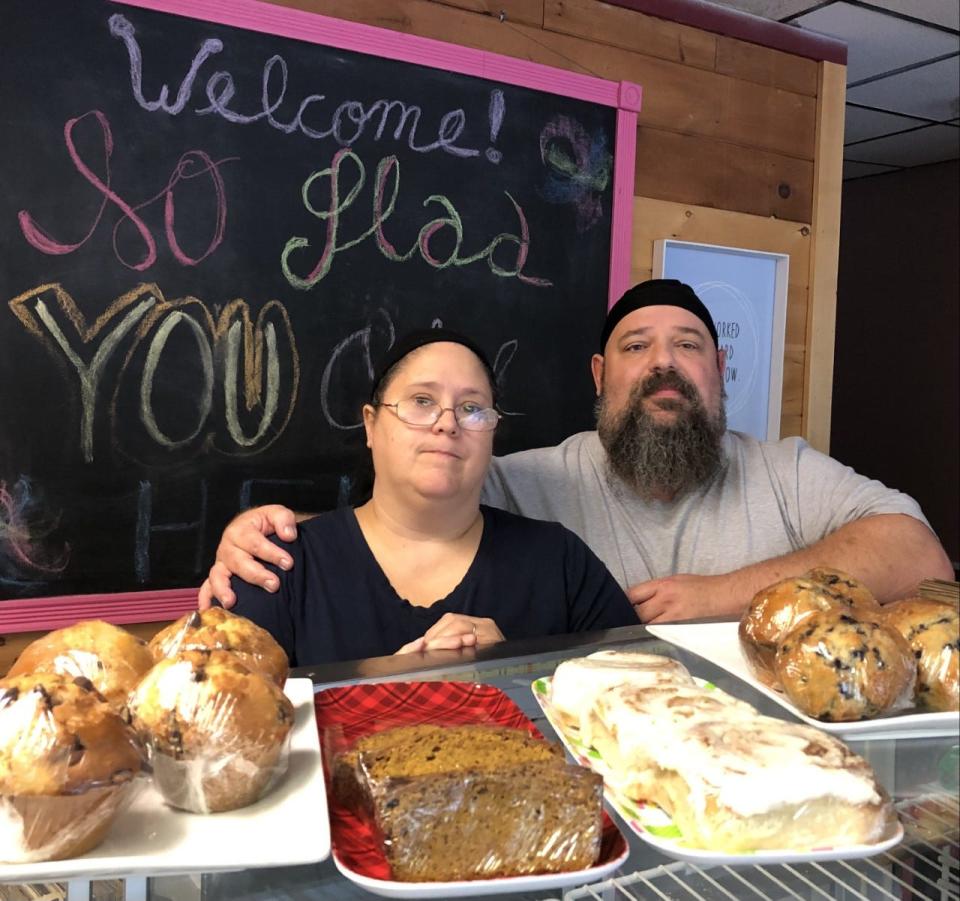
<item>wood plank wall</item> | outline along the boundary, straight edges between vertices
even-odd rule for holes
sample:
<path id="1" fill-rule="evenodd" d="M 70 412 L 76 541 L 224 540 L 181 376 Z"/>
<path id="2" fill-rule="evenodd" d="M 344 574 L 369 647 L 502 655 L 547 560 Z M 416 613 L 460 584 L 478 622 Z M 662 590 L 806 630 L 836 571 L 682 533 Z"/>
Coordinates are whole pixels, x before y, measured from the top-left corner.
<path id="1" fill-rule="evenodd" d="M 654 239 L 666 236 L 801 255 L 791 258 L 787 345 L 784 373 L 781 435 L 803 434 L 824 451 L 828 443 L 836 273 L 834 264 L 839 236 L 839 156 L 835 115 L 838 93 L 842 130 L 843 70 L 823 78 L 824 63 L 591 0 L 271 0 L 284 5 L 503 54 L 613 80 L 632 80 L 644 86 L 636 153 L 634 276 L 649 277 Z"/>

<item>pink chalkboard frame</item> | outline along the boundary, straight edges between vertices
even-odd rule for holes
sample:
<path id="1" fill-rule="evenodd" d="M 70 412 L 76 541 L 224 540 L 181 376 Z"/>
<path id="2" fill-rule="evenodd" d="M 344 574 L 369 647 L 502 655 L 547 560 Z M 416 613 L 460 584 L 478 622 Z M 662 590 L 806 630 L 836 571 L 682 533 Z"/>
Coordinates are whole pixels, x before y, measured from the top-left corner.
<path id="1" fill-rule="evenodd" d="M 122 0 L 123 4 L 246 29 L 468 75 L 588 101 L 617 109 L 608 305 L 612 304 L 629 285 L 636 132 L 643 91 L 639 85 L 627 81 L 615 82 L 479 50 L 253 0 Z M 100 618 L 117 624 L 171 620 L 196 607 L 197 587 L 179 589 L 21 599 L 0 602 L 0 635 L 58 628 L 83 619 Z"/>

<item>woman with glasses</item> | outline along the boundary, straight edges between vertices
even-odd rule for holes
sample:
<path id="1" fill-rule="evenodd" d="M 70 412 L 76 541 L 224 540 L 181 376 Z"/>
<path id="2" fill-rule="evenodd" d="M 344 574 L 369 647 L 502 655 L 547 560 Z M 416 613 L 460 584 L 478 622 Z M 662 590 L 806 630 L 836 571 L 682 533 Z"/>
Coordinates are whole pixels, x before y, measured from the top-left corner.
<path id="1" fill-rule="evenodd" d="M 374 470 L 372 494 L 366 504 L 332 511 L 303 523 L 294 542 L 277 541 L 295 561 L 289 573 L 274 568 L 281 582 L 276 595 L 234 578 L 232 586 L 238 598 L 234 611 L 266 627 L 285 648 L 294 666 L 488 643 L 502 640 L 637 624 L 636 614 L 609 572 L 579 538 L 558 524 L 535 521 L 479 504 L 480 492 L 491 460 L 493 435 L 501 416 L 495 408 L 495 379 L 486 357 L 471 341 L 445 328 L 414 332 L 394 343 L 375 380 L 370 403 L 363 406 L 363 421 Z"/>

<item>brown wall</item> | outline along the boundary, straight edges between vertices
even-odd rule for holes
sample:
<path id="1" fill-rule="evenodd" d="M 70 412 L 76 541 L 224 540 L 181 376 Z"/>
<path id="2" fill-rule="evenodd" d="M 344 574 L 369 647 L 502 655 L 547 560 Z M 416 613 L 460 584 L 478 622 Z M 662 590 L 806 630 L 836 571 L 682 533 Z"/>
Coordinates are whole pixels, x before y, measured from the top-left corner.
<path id="1" fill-rule="evenodd" d="M 960 558 L 958 472 L 960 457 L 960 365 L 958 361 L 960 282 L 957 251 L 960 246 L 960 165 L 954 161 L 847 182 L 843 190 L 836 340 L 832 454 L 854 468 L 912 495 L 919 501 L 955 565 Z"/>
<path id="2" fill-rule="evenodd" d="M 638 82 L 644 89 L 637 139 L 633 279 L 650 278 L 654 239 L 669 237 L 795 254 L 791 259 L 787 341 L 781 434 L 802 434 L 825 450 L 829 432 L 834 298 L 844 80 L 844 68 L 591 0 L 272 0 L 278 4 L 499 53 L 599 77 Z"/>

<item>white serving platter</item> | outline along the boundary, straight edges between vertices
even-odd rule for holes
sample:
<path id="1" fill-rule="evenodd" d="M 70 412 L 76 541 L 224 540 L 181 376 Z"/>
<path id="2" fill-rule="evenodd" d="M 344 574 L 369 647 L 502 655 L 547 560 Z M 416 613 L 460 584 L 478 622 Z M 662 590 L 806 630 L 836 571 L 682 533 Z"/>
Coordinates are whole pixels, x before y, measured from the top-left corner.
<path id="1" fill-rule="evenodd" d="M 786 695 L 765 685 L 754 677 L 742 654 L 738 634 L 738 622 L 654 625 L 646 627 L 651 634 L 676 646 L 692 652 L 730 672 L 782 706 L 803 721 L 835 736 L 852 740 L 941 737 L 960 734 L 960 716 L 955 712 L 918 712 L 913 709 L 860 721 L 831 723 L 812 718 L 799 711 Z"/>
<path id="2" fill-rule="evenodd" d="M 319 740 L 314 713 L 312 680 L 288 678 L 284 691 L 295 706 L 295 719 L 290 741 L 289 768 L 279 783 L 261 801 L 240 810 L 204 815 L 171 809 L 151 785 L 144 788 L 114 823 L 104 843 L 81 857 L 57 861 L 0 865 L 0 881 L 21 883 L 179 874 L 307 864 L 323 860 L 330 854 L 330 830 Z"/>

